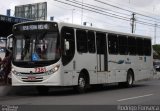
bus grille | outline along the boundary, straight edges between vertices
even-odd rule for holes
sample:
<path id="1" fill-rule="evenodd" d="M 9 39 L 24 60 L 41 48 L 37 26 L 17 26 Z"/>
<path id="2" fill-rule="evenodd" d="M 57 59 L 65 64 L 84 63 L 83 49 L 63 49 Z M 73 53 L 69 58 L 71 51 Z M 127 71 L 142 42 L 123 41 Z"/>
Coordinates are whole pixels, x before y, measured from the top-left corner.
<path id="1" fill-rule="evenodd" d="M 23 82 L 42 82 L 43 81 L 43 77 L 25 77 L 21 78 Z"/>
<path id="2" fill-rule="evenodd" d="M 34 75 L 40 74 L 44 74 L 44 72 L 40 72 L 42 73 L 32 73 Z M 30 75 L 31 73 L 20 73 L 23 75 Z"/>
<path id="3" fill-rule="evenodd" d="M 42 82 L 44 80 L 23 80 L 23 82 Z"/>

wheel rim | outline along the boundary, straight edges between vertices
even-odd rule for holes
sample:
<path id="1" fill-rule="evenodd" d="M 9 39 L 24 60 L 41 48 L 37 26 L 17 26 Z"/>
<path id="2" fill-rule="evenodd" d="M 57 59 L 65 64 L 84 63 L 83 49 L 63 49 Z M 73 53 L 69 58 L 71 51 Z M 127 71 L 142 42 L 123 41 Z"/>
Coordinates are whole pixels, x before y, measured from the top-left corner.
<path id="1" fill-rule="evenodd" d="M 79 86 L 80 88 L 84 88 L 85 86 L 85 79 L 81 77 L 79 80 Z"/>
<path id="2" fill-rule="evenodd" d="M 132 85 L 133 81 L 132 75 L 130 74 L 129 73 L 128 80 L 128 84 L 131 85 Z"/>

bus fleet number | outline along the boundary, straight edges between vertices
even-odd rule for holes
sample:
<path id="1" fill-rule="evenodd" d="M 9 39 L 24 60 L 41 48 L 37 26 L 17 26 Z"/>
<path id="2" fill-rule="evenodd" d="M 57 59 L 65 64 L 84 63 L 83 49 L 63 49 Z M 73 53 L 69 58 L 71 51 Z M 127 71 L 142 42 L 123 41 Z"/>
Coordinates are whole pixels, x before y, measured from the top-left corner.
<path id="1" fill-rule="evenodd" d="M 35 68 L 35 72 L 38 73 L 42 72 L 46 72 L 46 68 L 44 67 L 37 67 L 39 68 Z"/>

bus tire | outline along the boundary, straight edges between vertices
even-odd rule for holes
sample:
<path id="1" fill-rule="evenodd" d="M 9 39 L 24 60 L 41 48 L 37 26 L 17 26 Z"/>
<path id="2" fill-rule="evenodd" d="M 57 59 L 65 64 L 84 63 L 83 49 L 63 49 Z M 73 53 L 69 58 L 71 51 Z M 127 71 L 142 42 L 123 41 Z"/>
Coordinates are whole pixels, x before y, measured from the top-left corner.
<path id="1" fill-rule="evenodd" d="M 126 88 L 131 87 L 133 86 L 134 79 L 133 72 L 130 70 L 128 70 L 126 80 L 126 82 L 120 82 L 118 83 L 119 87 L 125 88 L 128 87 Z"/>
<path id="2" fill-rule="evenodd" d="M 80 74 L 78 80 L 78 84 L 75 88 L 76 92 L 81 93 L 85 93 L 87 88 L 87 80 L 85 75 L 84 74 Z"/>
<path id="3" fill-rule="evenodd" d="M 47 95 L 49 90 L 49 88 L 45 86 L 37 86 L 36 88 L 39 94 L 42 95 Z"/>
<path id="4" fill-rule="evenodd" d="M 127 75 L 127 81 L 125 83 L 126 87 L 132 87 L 134 82 L 134 75 L 132 71 L 130 70 L 128 70 Z"/>

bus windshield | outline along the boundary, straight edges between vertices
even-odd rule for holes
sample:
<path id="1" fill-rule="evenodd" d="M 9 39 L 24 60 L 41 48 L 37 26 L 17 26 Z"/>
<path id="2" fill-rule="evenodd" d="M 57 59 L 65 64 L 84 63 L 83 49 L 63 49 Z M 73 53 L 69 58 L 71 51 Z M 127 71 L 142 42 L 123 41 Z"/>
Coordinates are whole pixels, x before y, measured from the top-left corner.
<path id="1" fill-rule="evenodd" d="M 28 33 L 23 34 L 19 34 L 15 36 L 15 43 L 14 52 L 13 56 L 14 62 L 35 62 L 54 61 L 59 59 L 60 58 L 59 47 L 59 43 L 58 32 L 52 32 L 42 31 L 40 32 Z"/>

